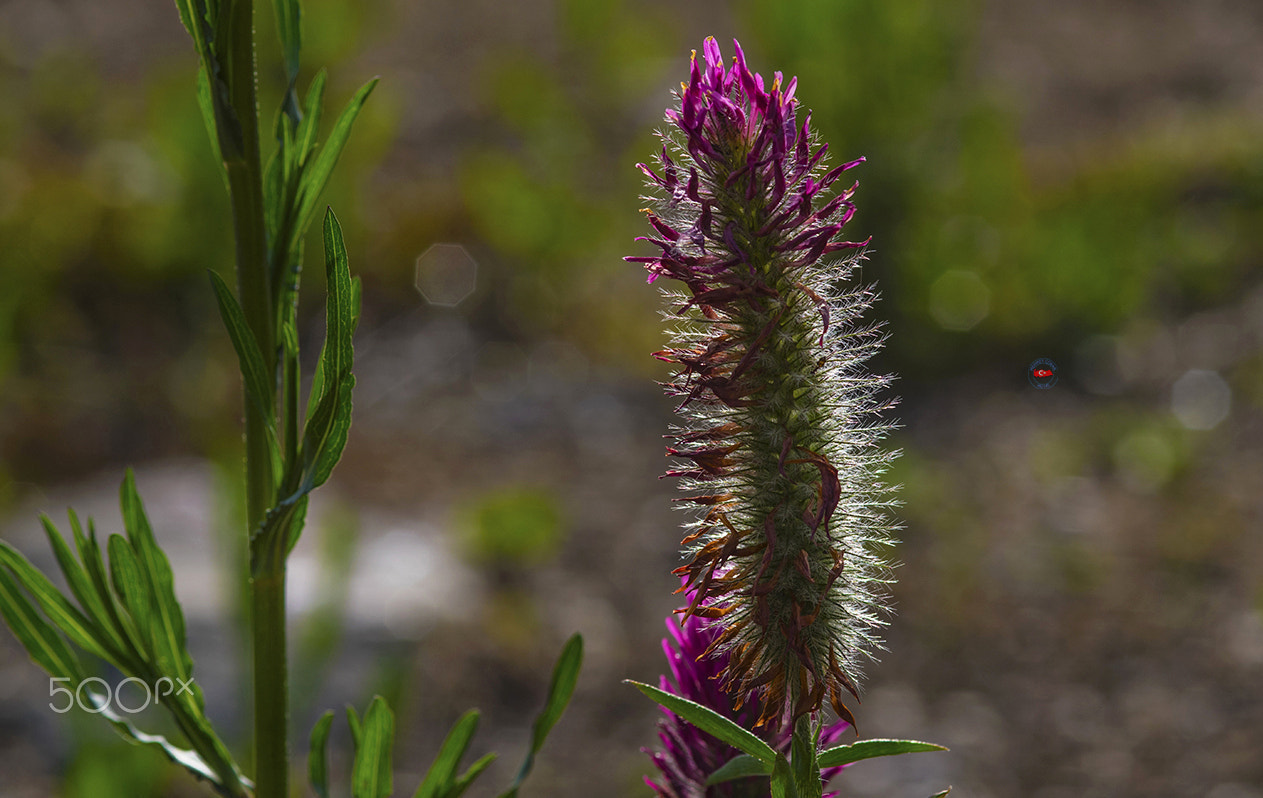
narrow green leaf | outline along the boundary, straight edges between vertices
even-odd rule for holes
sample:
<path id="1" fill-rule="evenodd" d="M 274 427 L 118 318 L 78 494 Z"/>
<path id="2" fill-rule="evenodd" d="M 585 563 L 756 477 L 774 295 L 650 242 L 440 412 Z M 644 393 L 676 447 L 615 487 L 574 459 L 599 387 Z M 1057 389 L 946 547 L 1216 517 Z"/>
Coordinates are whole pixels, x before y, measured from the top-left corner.
<path id="1" fill-rule="evenodd" d="M 274 412 L 272 382 L 257 342 L 233 293 L 219 275 L 213 271 L 208 271 L 223 322 L 238 356 L 239 367 L 247 393 L 252 403 L 265 421 L 265 426 L 274 433 Z M 274 438 L 270 442 L 275 449 L 276 442 Z"/>
<path id="2" fill-rule="evenodd" d="M 101 598 L 97 593 L 92 581 L 60 532 L 47 516 L 41 515 L 40 519 L 51 547 L 69 587 L 87 617 L 91 621 L 103 649 L 109 654 L 108 661 L 123 670 L 134 670 L 125 644 L 116 630 Z M 77 521 L 71 513 L 72 523 L 77 526 Z"/>
<path id="3" fill-rule="evenodd" d="M 301 36 L 301 3 L 297 0 L 274 0 L 274 7 L 277 24 L 277 31 L 281 41 L 287 76 L 287 87 L 282 104 L 282 113 L 296 125 L 302 116 L 297 103 L 296 86 L 300 68 Z"/>
<path id="4" fill-rule="evenodd" d="M 281 41 L 287 71 L 291 81 L 297 76 L 300 66 L 301 36 L 301 4 L 296 0 L 274 0 L 274 7 L 277 23 L 277 31 Z"/>
<path id="5" fill-rule="evenodd" d="M 503 796 L 516 796 L 517 792 L 533 768 L 535 758 L 541 749 L 548 734 L 560 718 L 573 695 L 583 658 L 583 637 L 576 633 L 566 642 L 554 668 L 547 697 L 543 708 L 533 723 L 531 746 L 511 786 Z"/>
<path id="6" fill-rule="evenodd" d="M 538 752 L 542 746 L 547 735 L 560 719 L 574 692 L 583 660 L 583 637 L 575 633 L 566 643 L 554 668 L 545 705 L 533 726 L 532 743 L 532 752 Z"/>
<path id="7" fill-rule="evenodd" d="M 321 358 L 325 365 L 326 375 L 336 379 L 351 370 L 353 354 L 352 337 L 356 315 L 352 278 L 350 273 L 349 260 L 341 227 L 335 213 L 329 208 L 326 212 L 323 228 L 327 291 L 326 298 L 326 336 Z"/>
<path id="8" fill-rule="evenodd" d="M 280 114 L 277 120 L 277 137 L 280 142 L 276 150 L 269 156 L 263 169 L 262 186 L 263 190 L 264 223 L 270 250 L 270 265 L 276 269 L 275 264 L 283 258 L 284 249 L 280 249 L 276 236 L 288 210 L 285 205 L 284 163 L 288 156 L 285 150 L 282 129 L 288 118 Z"/>
<path id="9" fill-rule="evenodd" d="M 375 696 L 363 718 L 361 742 L 356 751 L 352 776 L 352 792 L 354 798 L 389 798 L 393 790 L 392 765 L 392 750 L 394 727 L 393 714 L 381 696 Z"/>
<path id="10" fill-rule="evenodd" d="M 88 536 L 83 535 L 77 515 L 71 509 L 69 516 L 77 550 L 97 594 L 100 598 L 115 632 L 123 640 L 126 652 L 138 665 L 145 662 L 145 646 L 139 632 L 118 596 L 111 590 L 107 572 L 95 534 L 95 529 L 90 518 Z M 134 672 L 134 674 L 146 678 L 157 674 Z"/>
<path id="11" fill-rule="evenodd" d="M 146 661 L 153 662 L 152 610 L 148 587 L 135 553 L 126 539 L 117 533 L 109 537 L 107 544 L 111 582 L 133 624 L 140 643 L 139 652 Z"/>
<path id="12" fill-rule="evenodd" d="M 304 472 L 301 490 L 307 493 L 327 480 L 343 451 L 351 422 L 353 378 L 353 337 L 356 324 L 355 292 L 351 278 L 346 250 L 340 226 L 331 209 L 325 216 L 324 229 L 327 287 L 326 316 L 326 334 L 318 368 L 321 375 L 320 393 L 313 413 L 308 417 L 304 431 L 302 449 Z"/>
<path id="13" fill-rule="evenodd" d="M 346 707 L 346 718 L 352 735 L 353 747 L 354 752 L 358 752 L 361 744 L 362 736 L 362 723 L 356 711 L 352 705 L 348 704 Z"/>
<path id="14" fill-rule="evenodd" d="M 232 92 L 227 81 L 230 76 L 224 66 L 235 59 L 229 53 L 233 44 L 234 26 L 230 17 L 236 4 L 229 0 L 190 0 L 190 29 L 202 66 L 206 69 L 215 121 L 215 132 L 220 156 L 226 162 L 242 162 L 245 155 L 245 140 L 241 121 L 234 106 Z"/>
<path id="15" fill-rule="evenodd" d="M 299 463 L 300 430 L 299 423 L 299 407 L 301 387 L 301 369 L 299 357 L 299 343 L 295 309 L 291 303 L 282 307 L 282 320 L 280 334 L 282 357 L 281 405 L 283 409 L 282 428 L 284 432 L 284 463 L 293 464 L 288 468 L 297 468 Z M 280 489 L 287 494 L 293 486 L 285 483 Z M 287 473 L 281 482 L 290 482 Z"/>
<path id="16" fill-rule="evenodd" d="M 281 322 L 294 312 L 297 288 L 301 271 L 302 240 L 293 236 L 292 232 L 298 221 L 295 215 L 303 168 L 303 153 L 298 151 L 296 139 L 300 115 L 292 85 L 286 94 L 282 113 L 278 114 L 275 127 L 276 149 L 269 161 L 265 176 L 265 221 L 267 225 L 269 247 L 268 260 L 274 311 Z"/>
<path id="17" fill-rule="evenodd" d="M 322 113 L 324 92 L 327 80 L 327 70 L 321 69 L 315 76 L 310 84 L 305 102 L 304 116 L 298 128 L 296 137 L 297 147 L 296 152 L 300 166 L 305 166 L 315 147 Z"/>
<path id="18" fill-rule="evenodd" d="M 473 763 L 467 771 L 456 780 L 445 794 L 443 798 L 459 798 L 486 768 L 497 758 L 497 754 L 493 752 L 485 755 Z"/>
<path id="19" fill-rule="evenodd" d="M 215 112 L 217 137 L 219 142 L 218 149 L 226 168 L 229 163 L 238 164 L 245 160 L 245 141 L 241 122 L 232 104 L 230 88 L 222 77 L 211 78 L 212 106 Z"/>
<path id="20" fill-rule="evenodd" d="M 181 22 L 190 36 L 196 38 L 197 34 L 193 20 L 193 13 L 188 0 L 176 0 L 175 2 Z"/>
<path id="21" fill-rule="evenodd" d="M 209 53 L 209 48 L 207 42 L 207 35 L 211 33 L 207 19 L 207 13 L 206 3 L 201 0 L 176 0 L 176 4 L 181 21 L 193 41 L 197 51 L 204 64 Z"/>
<path id="22" fill-rule="evenodd" d="M 352 392 L 355 380 L 353 375 L 346 373 L 333 380 L 329 390 L 306 421 L 302 446 L 303 473 L 300 491 L 305 494 L 322 485 L 328 479 L 341 456 L 349 433 L 352 410 Z"/>
<path id="23" fill-rule="evenodd" d="M 311 731 L 308 759 L 308 773 L 309 781 L 318 798 L 328 798 L 328 768 L 327 745 L 334 716 L 331 710 L 322 715 Z"/>
<path id="24" fill-rule="evenodd" d="M 479 719 L 479 712 L 471 709 L 459 718 L 446 737 L 439 751 L 414 795 L 414 798 L 446 798 L 455 776 L 456 771 L 476 731 Z"/>
<path id="25" fill-rule="evenodd" d="M 216 170 L 222 179 L 226 191 L 231 191 L 226 167 L 220 150 L 218 134 L 216 130 L 214 104 L 211 92 L 211 87 L 205 66 L 201 66 L 198 71 L 196 97 L 207 132 L 216 166 Z"/>
<path id="26" fill-rule="evenodd" d="M 85 677 L 83 669 L 66 642 L 40 615 L 22 593 L 7 570 L 0 569 L 0 611 L 13 633 L 26 649 L 31 659 L 53 677 L 74 679 L 81 682 Z"/>
<path id="27" fill-rule="evenodd" d="M 883 739 L 871 739 L 828 749 L 820 754 L 818 759 L 820 768 L 837 767 L 870 758 L 916 752 L 947 751 L 945 747 L 929 743 L 907 740 Z"/>
<path id="28" fill-rule="evenodd" d="M 49 620 L 77 646 L 100 659 L 112 662 L 115 658 L 108 649 L 108 642 L 103 642 L 105 635 L 97 629 L 96 625 L 69 602 L 44 574 L 37 569 L 19 552 L 5 541 L 0 540 L 0 565 L 5 566 L 40 606 Z"/>
<path id="29" fill-rule="evenodd" d="M 186 636 L 183 612 L 174 591 L 174 576 L 168 559 L 157 543 L 136 487 L 133 472 L 128 468 L 120 489 L 120 499 L 125 530 L 132 548 L 135 552 L 152 604 L 151 633 L 155 662 L 162 674 L 185 681 L 192 676 L 193 664 L 186 647 Z M 202 708 L 200 689 L 181 694 L 186 697 L 192 695 L 200 714 Z"/>
<path id="30" fill-rule="evenodd" d="M 303 178 L 299 193 L 296 217 L 297 223 L 292 233 L 295 239 L 301 239 L 312 220 L 320 196 L 324 189 L 348 139 L 355 120 L 379 79 L 375 77 L 358 90 L 336 121 L 330 135 Z"/>
<path id="31" fill-rule="evenodd" d="M 707 779 L 705 783 L 709 786 L 741 778 L 760 776 L 769 776 L 772 771 L 772 766 L 746 754 L 742 754 L 735 757 L 713 772 Z"/>
<path id="32" fill-rule="evenodd" d="M 948 788 L 933 795 L 929 798 L 943 798 L 950 793 L 952 788 L 949 786 Z"/>
<path id="33" fill-rule="evenodd" d="M 129 539 L 113 534 L 108 541 L 110 578 L 122 610 L 118 615 L 122 629 L 132 645 L 142 671 L 132 674 L 146 679 L 166 677 L 172 680 L 172 697 L 161 700 L 173 714 L 177 723 L 212 771 L 221 774 L 221 783 L 233 790 L 239 782 L 239 774 L 228 751 L 204 715 L 204 700 L 199 686 L 192 682 L 192 663 L 185 647 L 183 616 L 174 594 L 172 573 L 167 559 L 158 547 L 129 471 L 120 490 L 124 524 Z M 93 536 L 87 548 L 96 550 Z"/>
<path id="34" fill-rule="evenodd" d="M 279 124 L 278 137 L 279 151 L 281 155 L 282 181 L 285 188 L 283 208 L 287 216 L 292 215 L 300 176 L 299 154 L 296 148 L 296 132 L 300 122 L 296 119 L 284 113 L 278 116 Z M 288 243 L 277 238 L 277 244 Z M 296 101 L 293 108 L 298 114 Z"/>
<path id="35" fill-rule="evenodd" d="M 147 682 L 162 677 L 171 679 L 172 700 L 162 696 L 162 702 L 173 715 L 177 724 L 212 771 L 220 774 L 220 783 L 229 795 L 240 795 L 240 775 L 229 752 L 203 714 L 204 703 L 199 686 L 191 682 L 191 661 L 183 647 L 183 620 L 176 604 L 174 618 L 168 603 L 174 601 L 169 566 L 153 540 L 137 496 L 128 497 L 125 480 L 123 507 L 125 525 L 143 554 L 138 554 L 132 543 L 120 535 L 112 535 L 108 541 L 110 575 L 114 590 L 105 596 L 117 596 L 114 616 L 131 646 L 136 669 L 131 672 Z M 96 553 L 95 533 L 91 531 L 86 548 Z M 170 648 L 178 637 L 178 647 Z"/>
<path id="36" fill-rule="evenodd" d="M 292 356 L 297 359 L 299 351 L 299 341 L 296 318 L 292 312 L 286 314 L 286 318 L 282 322 L 280 333 L 280 341 L 283 352 L 288 356 Z"/>
<path id="37" fill-rule="evenodd" d="M 633 685 L 648 697 L 704 731 L 769 765 L 775 761 L 777 754 L 767 743 L 729 719 L 704 706 L 645 684 L 626 679 L 625 682 Z"/>
<path id="38" fill-rule="evenodd" d="M 318 357 L 312 377 L 307 404 L 305 411 L 306 426 L 311 427 L 311 419 L 315 412 L 318 405 L 324 398 L 326 391 L 323 359 Z"/>

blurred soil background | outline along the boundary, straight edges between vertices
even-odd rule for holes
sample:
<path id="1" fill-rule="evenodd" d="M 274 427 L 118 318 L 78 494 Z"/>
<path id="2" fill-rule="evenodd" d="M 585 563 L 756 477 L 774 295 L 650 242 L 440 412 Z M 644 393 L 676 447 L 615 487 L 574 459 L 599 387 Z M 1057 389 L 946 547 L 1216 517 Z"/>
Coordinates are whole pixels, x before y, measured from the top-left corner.
<path id="1" fill-rule="evenodd" d="M 515 771 L 560 644 L 579 630 L 589 650 L 577 693 L 524 792 L 542 797 L 644 796 L 657 710 L 619 679 L 656 680 L 681 523 L 661 455 L 672 404 L 658 393 L 659 298 L 622 255 L 644 252 L 638 162 L 656 151 L 651 133 L 704 36 L 740 38 L 755 70 L 800 76 L 799 96 L 835 157 L 865 156 L 852 238 L 875 237 L 862 277 L 878 282 L 891 341 L 875 367 L 899 375 L 903 539 L 888 642 L 857 711 L 864 736 L 904 736 L 949 744 L 953 752 L 862 763 L 837 780 L 845 796 L 925 796 L 951 783 L 966 798 L 1263 797 L 1263 169 L 1263 6 L 1254 0 L 1001 2 L 743 0 L 739 2 L 307 0 L 303 86 L 321 65 L 331 68 L 327 118 L 370 76 L 382 75 L 326 195 L 342 220 L 366 307 L 357 340 L 356 418 L 345 460 L 315 503 L 291 570 L 295 761 L 319 712 L 383 693 L 397 710 L 396 784 L 410 793 L 454 718 L 473 705 L 484 710 L 474 754 L 497 749 L 504 759 L 472 794 L 492 795 Z M 174 563 L 201 684 L 217 723 L 247 751 L 241 613 L 239 378 L 204 273 L 231 271 L 231 221 L 194 98 L 195 57 L 170 2 L 11 0 L 0 8 L 0 534 L 47 568 L 54 566 L 35 516 L 73 505 L 106 532 L 119 529 L 116 488 L 129 464 Z M 204 795 L 200 786 L 80 713 L 58 716 L 48 708 L 43 676 L 7 631 L 0 634 L 0 791 L 8 798 Z M 258 4 L 264 110 L 276 108 L 281 77 L 269 4 Z M 302 328 L 313 357 L 323 330 L 318 243 L 310 243 Z M 1026 384 L 1027 365 L 1041 356 L 1059 364 L 1059 384 L 1043 392 Z M 333 738 L 344 770 L 349 739 L 339 721 Z"/>

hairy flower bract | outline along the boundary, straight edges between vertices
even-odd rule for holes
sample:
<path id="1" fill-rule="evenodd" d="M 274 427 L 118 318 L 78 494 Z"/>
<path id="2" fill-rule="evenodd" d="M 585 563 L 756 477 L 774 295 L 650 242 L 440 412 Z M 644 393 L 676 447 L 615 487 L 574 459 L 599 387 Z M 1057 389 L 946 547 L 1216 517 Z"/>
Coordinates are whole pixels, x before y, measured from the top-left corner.
<path id="1" fill-rule="evenodd" d="M 679 398 L 680 419 L 668 451 L 678 465 L 666 473 L 681 480 L 685 505 L 696 510 L 683 542 L 689 561 L 679 569 L 693 597 L 683 616 L 705 619 L 716 632 L 705 654 L 723 656 L 717 678 L 738 706 L 758 698 L 758 725 L 781 724 L 819 710 L 826 697 L 841 717 L 853 722 L 843 694 L 858 695 L 861 662 L 876 646 L 888 569 L 882 556 L 895 528 L 886 511 L 893 502 L 881 478 L 894 454 L 878 446 L 891 427 L 879 414 L 893 403 L 876 400 L 889 378 L 869 374 L 862 365 L 883 343 L 880 327 L 861 320 L 876 295 L 849 280 L 867 243 L 842 240 L 841 231 L 854 212 L 854 185 L 837 192 L 833 185 L 863 158 L 830 167 L 807 114 L 800 122 L 795 82 L 777 72 L 770 85 L 749 69 L 739 43 L 731 67 L 726 68 L 715 39 L 706 39 L 703 63 L 693 54 L 690 76 L 667 115 L 656 166 L 640 165 L 652 193 L 648 217 L 658 255 L 626 258 L 646 265 L 650 282 L 665 276 L 673 330 L 670 346 L 656 356 L 677 366 L 666 391 Z"/>

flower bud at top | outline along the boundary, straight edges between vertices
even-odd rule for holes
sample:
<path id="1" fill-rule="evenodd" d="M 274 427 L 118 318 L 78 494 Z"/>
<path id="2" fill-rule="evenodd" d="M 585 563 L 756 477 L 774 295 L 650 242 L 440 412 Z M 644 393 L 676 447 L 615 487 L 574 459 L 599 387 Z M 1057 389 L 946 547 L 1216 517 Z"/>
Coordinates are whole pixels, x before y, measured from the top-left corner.
<path id="1" fill-rule="evenodd" d="M 648 217 L 658 255 L 626 259 L 645 264 L 651 282 L 665 275 L 684 287 L 664 289 L 675 303 L 672 345 L 655 356 L 679 367 L 665 389 L 680 399 L 681 420 L 667 453 L 680 461 L 667 475 L 680 478 L 685 494 L 682 504 L 699 510 L 683 542 L 690 561 L 676 572 L 685 577 L 693 598 L 684 615 L 703 617 L 719 630 L 707 653 L 726 658 L 719 679 L 738 704 L 755 697 L 761 704 L 758 724 L 782 723 L 819 710 L 826 696 L 841 717 L 853 722 L 842 695 L 856 695 L 861 659 L 875 646 L 888 570 L 880 555 L 895 529 L 885 510 L 894 503 L 880 478 L 894 454 L 878 447 L 891 425 L 880 421 L 876 393 L 891 380 L 864 372 L 862 365 L 883 343 L 879 325 L 865 325 L 860 318 L 875 297 L 870 289 L 842 284 L 863 256 L 855 252 L 868 243 L 840 240 L 841 229 L 853 214 L 855 186 L 831 193 L 834 182 L 864 159 L 829 167 L 807 117 L 799 121 L 795 78 L 785 84 L 779 71 L 770 85 L 748 68 L 738 42 L 733 66 L 726 69 L 714 38 L 705 40 L 703 65 L 693 54 L 690 77 L 670 110 L 656 169 L 640 164 L 654 194 Z"/>

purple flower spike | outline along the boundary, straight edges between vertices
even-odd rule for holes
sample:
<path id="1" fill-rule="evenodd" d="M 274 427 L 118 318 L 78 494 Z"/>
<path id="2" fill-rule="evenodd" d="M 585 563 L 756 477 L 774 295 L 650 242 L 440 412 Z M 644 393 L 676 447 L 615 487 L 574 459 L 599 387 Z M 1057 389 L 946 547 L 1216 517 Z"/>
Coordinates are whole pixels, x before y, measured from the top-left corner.
<path id="1" fill-rule="evenodd" d="M 708 787 L 704 784 L 709 775 L 741 752 L 683 720 L 664 708 L 665 718 L 659 722 L 660 751 L 646 751 L 661 774 L 659 785 L 646 776 L 645 780 L 659 798 L 768 798 L 770 791 L 769 779 L 754 777 L 736 780 Z M 732 696 L 720 687 L 719 677 L 727 662 L 727 655 L 710 656 L 707 652 L 721 633 L 721 626 L 709 625 L 694 613 L 678 624 L 673 616 L 665 619 L 670 637 L 661 641 L 670 673 L 660 678 L 660 689 L 703 705 L 747 728 L 752 728 L 758 719 L 758 709 L 750 704 L 734 710 Z M 775 749 L 788 755 L 793 727 L 778 719 L 758 728 L 757 734 Z M 840 720 L 823 728 L 820 739 L 821 751 L 838 743 L 850 727 L 846 721 Z M 826 784 L 844 768 L 836 767 L 821 770 L 822 784 Z M 689 590 L 686 594 L 690 607 L 697 594 Z M 838 793 L 827 793 L 824 798 L 833 798 Z"/>
<path id="2" fill-rule="evenodd" d="M 691 669 L 672 667 L 679 690 L 705 692 L 679 680 L 700 670 L 741 707 L 741 721 L 770 734 L 820 710 L 826 699 L 840 717 L 854 723 L 845 697 L 857 696 L 861 664 L 878 642 L 889 575 L 882 557 L 896 527 L 885 512 L 893 503 L 881 478 L 893 456 L 878 445 L 891 426 L 876 415 L 894 403 L 875 398 L 890 378 L 870 375 L 862 365 L 882 344 L 880 328 L 861 319 L 876 295 L 868 287 L 843 284 L 863 255 L 850 252 L 868 243 L 845 240 L 842 230 L 854 215 L 853 191 L 830 188 L 863 158 L 831 166 L 806 113 L 799 117 L 798 82 L 777 72 L 769 83 L 750 69 L 741 46 L 727 66 L 714 39 L 707 39 L 666 118 L 662 172 L 646 171 L 653 209 L 648 216 L 658 254 L 627 258 L 645 265 L 651 282 L 661 275 L 675 282 L 668 292 L 679 320 L 670 348 L 654 355 L 678 367 L 666 391 L 678 398 L 683 420 L 667 453 L 676 460 L 666 474 L 681 479 L 686 505 L 698 514 L 683 541 L 688 563 L 676 571 L 694 593 L 676 646 Z M 686 729 L 672 727 L 659 762 L 691 777 L 723 758 Z M 695 616 L 700 606 L 723 625 L 704 634 Z"/>

